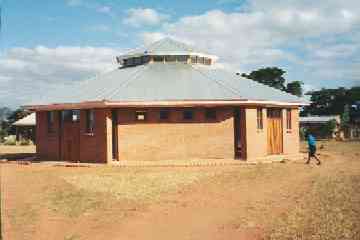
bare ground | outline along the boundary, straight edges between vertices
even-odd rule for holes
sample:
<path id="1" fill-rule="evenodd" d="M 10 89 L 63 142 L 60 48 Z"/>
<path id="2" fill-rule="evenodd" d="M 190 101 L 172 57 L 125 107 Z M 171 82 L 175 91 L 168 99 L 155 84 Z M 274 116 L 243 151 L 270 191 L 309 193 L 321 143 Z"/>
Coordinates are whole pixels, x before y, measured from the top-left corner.
<path id="1" fill-rule="evenodd" d="M 96 239 L 330 239 L 360 239 L 360 142 L 343 143 L 335 142 L 324 142 L 319 154 L 324 163 L 319 167 L 314 164 L 306 165 L 302 162 L 215 167 L 131 168 L 108 167 L 74 168 L 57 167 L 41 164 L 24 165 L 10 164 L 1 164 L 2 226 L 4 239 L 57 239 L 61 240 Z"/>

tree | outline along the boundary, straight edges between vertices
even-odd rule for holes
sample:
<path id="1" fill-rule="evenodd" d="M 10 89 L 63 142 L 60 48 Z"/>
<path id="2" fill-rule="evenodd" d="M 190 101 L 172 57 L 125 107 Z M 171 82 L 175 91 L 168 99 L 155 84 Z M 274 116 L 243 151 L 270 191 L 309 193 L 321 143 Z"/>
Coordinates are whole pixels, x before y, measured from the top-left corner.
<path id="1" fill-rule="evenodd" d="M 301 114 L 302 116 L 309 115 L 342 115 L 344 112 L 345 106 L 348 105 L 350 118 L 350 122 L 354 121 L 354 119 L 360 117 L 360 108 L 356 107 L 350 108 L 350 106 L 356 105 L 356 103 L 360 101 L 360 87 L 353 87 L 348 89 L 341 87 L 336 89 L 326 89 L 324 88 L 320 90 L 307 93 L 305 94 L 311 96 L 311 105 L 304 108 Z"/>
<path id="2" fill-rule="evenodd" d="M 303 82 L 299 81 L 292 81 L 294 82 L 290 82 L 287 84 L 286 91 L 287 92 L 291 94 L 295 95 L 299 97 L 302 97 L 303 95 L 303 90 L 302 88 Z"/>
<path id="3" fill-rule="evenodd" d="M 325 123 L 325 124 L 320 127 L 319 132 L 322 137 L 331 137 L 334 132 L 334 131 L 336 127 L 337 123 L 335 119 L 334 119 L 332 120 L 331 120 Z"/>
<path id="4" fill-rule="evenodd" d="M 349 105 L 345 105 L 344 107 L 344 111 L 342 115 L 341 116 L 341 127 L 343 130 L 347 128 L 349 126 L 350 120 L 350 109 Z"/>
<path id="5" fill-rule="evenodd" d="M 20 108 L 14 111 L 8 116 L 7 121 L 3 121 L 1 124 L 1 127 L 7 134 L 12 135 L 10 134 L 15 134 L 16 130 L 14 126 L 12 124 L 18 120 L 23 118 L 30 114 L 32 112 L 22 109 L 24 108 Z"/>
<path id="6" fill-rule="evenodd" d="M 241 76 L 264 84 L 281 90 L 283 91 L 286 90 L 285 83 L 286 79 L 282 76 L 287 72 L 279 68 L 275 67 L 266 67 L 268 68 L 263 68 L 253 71 L 249 74 L 243 73 Z"/>
<path id="7" fill-rule="evenodd" d="M 301 97 L 303 93 L 302 87 L 303 83 L 300 81 L 296 81 L 290 82 L 285 86 L 286 79 L 285 79 L 283 75 L 287 72 L 277 67 L 266 67 L 268 68 L 263 68 L 253 71 L 249 74 L 243 73 L 241 76 L 261 83 L 280 90 L 285 91 L 291 94 Z"/>
<path id="8" fill-rule="evenodd" d="M 0 123 L 3 121 L 5 121 L 11 113 L 12 112 L 11 109 L 10 109 L 6 107 L 0 107 Z"/>

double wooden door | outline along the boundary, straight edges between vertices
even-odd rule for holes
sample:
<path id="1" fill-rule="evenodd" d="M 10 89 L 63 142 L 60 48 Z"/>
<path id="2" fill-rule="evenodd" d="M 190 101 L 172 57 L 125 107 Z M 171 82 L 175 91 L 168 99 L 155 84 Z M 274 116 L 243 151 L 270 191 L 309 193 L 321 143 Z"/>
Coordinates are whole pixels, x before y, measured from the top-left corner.
<path id="1" fill-rule="evenodd" d="M 268 154 L 272 155 L 279 154 L 283 153 L 283 131 L 282 114 L 282 110 L 280 109 L 271 109 L 271 108 L 267 110 L 267 126 L 268 124 L 267 131 L 268 153 Z"/>

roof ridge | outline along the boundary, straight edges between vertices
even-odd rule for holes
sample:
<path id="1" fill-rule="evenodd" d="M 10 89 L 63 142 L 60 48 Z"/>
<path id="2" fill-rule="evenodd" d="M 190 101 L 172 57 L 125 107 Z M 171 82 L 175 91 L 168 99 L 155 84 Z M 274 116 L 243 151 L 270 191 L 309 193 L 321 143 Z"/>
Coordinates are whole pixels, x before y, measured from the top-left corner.
<path id="1" fill-rule="evenodd" d="M 214 82 L 221 86 L 225 89 L 232 92 L 233 94 L 234 92 L 237 96 L 241 97 L 241 95 L 239 91 L 237 89 L 227 85 L 220 81 L 216 79 L 212 78 L 205 73 L 191 65 L 190 65 L 191 67 L 206 77 L 206 79 L 211 80 L 209 81 Z"/>
<path id="2" fill-rule="evenodd" d="M 111 71 L 98 74 L 97 74 L 93 77 L 89 78 L 84 81 L 82 81 L 75 87 L 86 87 L 91 86 L 89 85 L 93 83 L 93 81 L 97 81 L 101 76 L 110 74 L 117 71 L 119 69 L 117 68 L 116 68 L 112 70 Z M 104 90 L 106 88 L 104 87 L 102 88 L 97 90 L 95 93 L 96 94 Z M 83 90 L 79 92 L 85 92 L 84 89 L 85 88 L 80 88 Z"/>
<path id="3" fill-rule="evenodd" d="M 113 92 L 109 94 L 107 98 L 110 99 L 119 91 L 121 87 L 127 86 L 128 84 L 136 79 L 137 79 L 140 74 L 140 72 L 145 71 L 146 68 L 148 68 L 148 65 L 141 65 L 139 69 L 133 73 L 133 75 L 126 81 L 125 81 L 112 91 Z"/>

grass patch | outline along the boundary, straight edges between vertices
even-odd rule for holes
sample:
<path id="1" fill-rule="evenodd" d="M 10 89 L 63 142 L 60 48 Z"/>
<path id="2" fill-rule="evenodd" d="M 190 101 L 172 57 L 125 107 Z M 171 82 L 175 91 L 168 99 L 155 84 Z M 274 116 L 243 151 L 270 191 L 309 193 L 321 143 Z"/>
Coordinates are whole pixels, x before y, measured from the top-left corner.
<path id="1" fill-rule="evenodd" d="M 119 200 L 121 199 L 125 200 L 138 201 L 155 200 L 159 198 L 160 194 L 168 191 L 175 190 L 179 187 L 191 184 L 210 174 L 202 171 L 196 171 L 190 172 L 177 169 L 170 171 L 163 171 L 159 172 L 146 170 L 139 170 L 123 171 L 111 174 L 89 174 L 70 176 L 65 176 L 64 179 L 78 189 L 77 191 L 87 191 L 95 193 L 105 193 L 110 194 Z"/>
<path id="2" fill-rule="evenodd" d="M 83 214 L 100 208 L 104 207 L 105 202 L 103 197 L 91 192 L 82 189 L 78 189 L 73 187 L 66 183 L 65 186 L 60 186 L 52 188 L 48 193 L 48 205 L 50 210 L 57 212 L 69 217 L 74 218 L 78 217 Z"/>
<path id="3" fill-rule="evenodd" d="M 360 239 L 360 176 L 356 175 L 347 175 L 337 174 L 339 175 L 321 176 L 314 185 L 312 189 L 300 204 L 294 207 L 291 212 L 276 221 L 271 231 L 266 239 L 304 239 L 315 240 Z"/>

